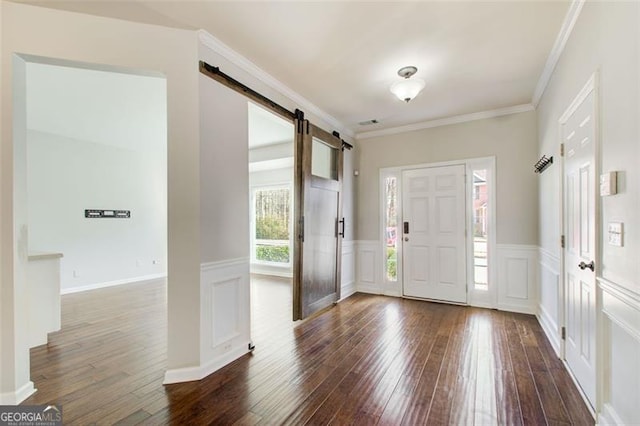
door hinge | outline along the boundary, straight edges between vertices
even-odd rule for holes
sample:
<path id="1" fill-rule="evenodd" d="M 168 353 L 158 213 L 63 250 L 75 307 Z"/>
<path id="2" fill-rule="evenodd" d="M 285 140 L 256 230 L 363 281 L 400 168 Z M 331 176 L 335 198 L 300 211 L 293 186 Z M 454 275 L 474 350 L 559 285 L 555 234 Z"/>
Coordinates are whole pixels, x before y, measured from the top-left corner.
<path id="1" fill-rule="evenodd" d="M 561 336 L 562 340 L 566 340 L 566 329 L 567 328 L 563 327 L 561 329 Z"/>
<path id="2" fill-rule="evenodd" d="M 563 156 L 564 156 L 564 143 L 561 143 L 560 146 L 560 155 Z"/>
<path id="3" fill-rule="evenodd" d="M 561 248 L 565 248 L 565 237 L 563 234 L 560 239 Z"/>

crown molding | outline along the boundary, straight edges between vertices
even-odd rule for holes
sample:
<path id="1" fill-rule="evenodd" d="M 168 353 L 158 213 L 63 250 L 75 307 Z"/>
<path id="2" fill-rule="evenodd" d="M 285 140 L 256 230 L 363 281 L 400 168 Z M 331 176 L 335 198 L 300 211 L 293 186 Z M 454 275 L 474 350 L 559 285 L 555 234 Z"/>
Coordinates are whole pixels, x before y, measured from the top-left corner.
<path id="1" fill-rule="evenodd" d="M 535 109 L 532 104 L 523 104 L 504 108 L 496 109 L 461 115 L 454 116 L 407 125 L 371 131 L 356 134 L 357 140 L 408 132 L 425 129 L 473 121 L 497 117 L 530 111 Z"/>
<path id="2" fill-rule="evenodd" d="M 584 4 L 586 0 L 572 0 L 554 44 L 551 50 L 539 79 L 532 98 L 532 104 L 537 107 L 544 93 L 567 42 L 570 36 Z"/>
<path id="3" fill-rule="evenodd" d="M 205 30 L 199 30 L 198 35 L 200 42 L 225 58 L 269 87 L 283 95 L 295 103 L 299 108 L 320 118 L 332 126 L 342 134 L 353 138 L 354 134 L 344 125 L 337 119 L 324 111 L 310 101 L 281 82 L 272 76 L 242 55 Z"/>

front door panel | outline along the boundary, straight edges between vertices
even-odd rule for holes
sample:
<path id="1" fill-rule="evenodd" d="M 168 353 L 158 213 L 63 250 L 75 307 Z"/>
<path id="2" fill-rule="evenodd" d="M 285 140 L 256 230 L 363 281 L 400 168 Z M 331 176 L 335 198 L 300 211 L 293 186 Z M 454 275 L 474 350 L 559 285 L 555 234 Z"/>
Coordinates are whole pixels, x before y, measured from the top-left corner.
<path id="1" fill-rule="evenodd" d="M 465 165 L 437 167 L 403 171 L 403 207 L 405 227 L 403 237 L 403 246 L 404 296 L 433 299 L 461 303 L 467 303 L 466 281 L 465 210 Z"/>

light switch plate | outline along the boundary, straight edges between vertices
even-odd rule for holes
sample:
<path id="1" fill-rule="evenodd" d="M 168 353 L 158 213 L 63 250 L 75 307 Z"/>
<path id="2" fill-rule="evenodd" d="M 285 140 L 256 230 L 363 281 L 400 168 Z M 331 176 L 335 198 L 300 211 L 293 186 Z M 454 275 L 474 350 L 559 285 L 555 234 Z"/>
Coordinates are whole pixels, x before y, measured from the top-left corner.
<path id="1" fill-rule="evenodd" d="M 609 245 L 621 247 L 623 246 L 623 222 L 610 222 L 608 225 L 608 241 Z"/>

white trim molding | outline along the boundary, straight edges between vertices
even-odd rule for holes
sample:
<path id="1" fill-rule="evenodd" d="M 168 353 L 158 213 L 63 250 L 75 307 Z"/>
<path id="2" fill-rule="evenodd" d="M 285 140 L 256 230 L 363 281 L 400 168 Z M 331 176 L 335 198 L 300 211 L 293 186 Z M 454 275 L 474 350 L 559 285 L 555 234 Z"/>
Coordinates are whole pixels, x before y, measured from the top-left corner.
<path id="1" fill-rule="evenodd" d="M 634 338 L 640 342 L 640 294 L 633 292 L 622 286 L 604 278 L 597 278 L 598 284 L 603 293 L 602 298 L 602 312 L 612 321 L 616 323 Z"/>
<path id="2" fill-rule="evenodd" d="M 478 120 L 498 117 L 508 115 L 531 111 L 535 109 L 532 104 L 522 104 L 509 107 L 447 117 L 401 126 L 359 133 L 355 135 L 356 140 L 366 139 L 375 137 L 392 135 L 402 133 L 425 129 L 461 123 Z"/>
<path id="3" fill-rule="evenodd" d="M 251 342 L 250 331 L 250 286 L 249 275 L 250 263 L 248 257 L 205 263 L 201 264 L 200 283 L 200 352 L 199 365 L 169 370 L 165 373 L 164 384 L 200 380 L 247 353 Z"/>
<path id="4" fill-rule="evenodd" d="M 269 87 L 287 97 L 302 109 L 322 119 L 345 135 L 354 138 L 354 133 L 337 119 L 321 109 L 310 101 L 275 78 L 244 56 L 237 52 L 217 38 L 205 30 L 198 30 L 199 39 L 202 44 L 225 58 Z"/>
<path id="5" fill-rule="evenodd" d="M 554 70 L 558 62 L 583 7 L 585 0 L 573 0 L 570 4 L 554 44 L 550 52 L 533 94 L 532 101 L 533 107 L 537 107 L 548 85 Z"/>
<path id="6" fill-rule="evenodd" d="M 0 394 L 0 405 L 18 405 L 29 397 L 36 392 L 33 381 L 29 381 L 14 392 L 6 392 Z"/>
<path id="7" fill-rule="evenodd" d="M 116 286 L 130 284 L 144 281 L 148 281 L 160 279 L 165 279 L 168 275 L 165 273 L 160 273 L 158 274 L 153 274 L 123 279 L 100 283 L 92 284 L 84 286 L 65 288 L 61 289 L 61 295 L 75 293 Z"/>

